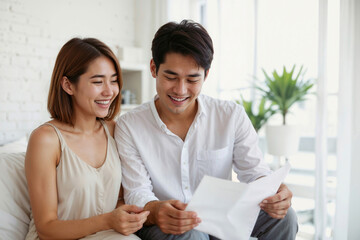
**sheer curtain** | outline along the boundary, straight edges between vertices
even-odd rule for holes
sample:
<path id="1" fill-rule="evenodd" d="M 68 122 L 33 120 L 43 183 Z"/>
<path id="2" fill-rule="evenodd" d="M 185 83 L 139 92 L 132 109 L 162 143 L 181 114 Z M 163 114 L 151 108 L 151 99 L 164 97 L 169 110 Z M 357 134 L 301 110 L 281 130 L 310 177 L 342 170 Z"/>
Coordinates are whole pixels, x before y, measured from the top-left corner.
<path id="1" fill-rule="evenodd" d="M 360 181 L 360 110 L 360 78 L 360 1 L 356 0 L 342 0 L 340 8 L 340 75 L 339 98 L 339 123 L 338 146 L 337 150 L 338 156 L 338 163 L 337 175 L 338 179 L 337 194 L 337 202 L 334 240 L 350 239 L 360 239 L 360 232 L 358 223 L 360 219 L 360 209 L 358 205 L 360 197 L 359 185 Z"/>

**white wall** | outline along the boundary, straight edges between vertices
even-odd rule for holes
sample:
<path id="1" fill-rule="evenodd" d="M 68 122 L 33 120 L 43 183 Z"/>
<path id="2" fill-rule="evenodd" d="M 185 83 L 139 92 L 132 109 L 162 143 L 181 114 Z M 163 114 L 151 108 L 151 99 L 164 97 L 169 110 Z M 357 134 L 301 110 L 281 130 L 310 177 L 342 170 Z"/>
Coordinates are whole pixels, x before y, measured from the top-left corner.
<path id="1" fill-rule="evenodd" d="M 46 109 L 47 95 L 50 79 L 57 54 L 63 44 L 73 37 L 94 37 L 98 38 L 107 44 L 115 51 L 117 46 L 135 46 L 135 2 L 131 0 L 78 0 L 74 1 L 70 0 L 0 0 L 0 145 L 29 134 L 33 129 L 43 122 L 50 119 Z"/>

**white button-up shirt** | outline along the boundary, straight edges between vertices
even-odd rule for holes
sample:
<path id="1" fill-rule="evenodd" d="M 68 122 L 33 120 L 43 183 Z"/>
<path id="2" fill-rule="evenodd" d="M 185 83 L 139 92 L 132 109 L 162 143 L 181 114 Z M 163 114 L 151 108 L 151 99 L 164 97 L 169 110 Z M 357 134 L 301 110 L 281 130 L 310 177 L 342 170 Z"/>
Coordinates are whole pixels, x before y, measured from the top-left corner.
<path id="1" fill-rule="evenodd" d="M 170 131 L 160 118 L 155 106 L 156 97 L 152 100 L 121 116 L 117 121 L 115 132 L 115 138 L 121 160 L 125 203 L 143 206 L 150 201 L 176 199 L 188 203 L 204 175 L 208 175 L 224 179 L 231 179 L 231 168 L 235 171 L 239 180 L 248 183 L 253 181 L 259 177 L 267 175 L 271 172 L 269 168 L 263 161 L 262 154 L 258 146 L 258 137 L 242 106 L 233 102 L 220 100 L 199 94 L 198 100 L 198 110 L 194 120 L 187 133 L 185 141 Z"/>

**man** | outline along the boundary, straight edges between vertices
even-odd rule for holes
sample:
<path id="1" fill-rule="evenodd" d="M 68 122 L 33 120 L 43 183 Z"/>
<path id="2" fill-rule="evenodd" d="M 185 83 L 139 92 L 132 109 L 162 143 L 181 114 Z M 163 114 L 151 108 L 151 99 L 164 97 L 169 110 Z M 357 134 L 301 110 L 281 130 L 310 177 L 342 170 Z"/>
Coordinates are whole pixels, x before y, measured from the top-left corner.
<path id="1" fill-rule="evenodd" d="M 125 202 L 143 207 L 150 212 L 145 226 L 136 233 L 141 239 L 209 239 L 208 234 L 193 230 L 202 221 L 194 212 L 184 211 L 204 174 L 225 179 L 231 179 L 231 168 L 235 171 L 239 180 L 248 183 L 271 173 L 268 167 L 263 161 L 261 152 L 258 147 L 258 137 L 243 108 L 234 102 L 217 100 L 200 94 L 202 87 L 208 75 L 214 52 L 211 38 L 200 24 L 185 20 L 179 24 L 171 22 L 164 25 L 157 31 L 152 43 L 152 58 L 150 68 L 152 75 L 156 80 L 157 94 L 153 100 L 120 117 L 115 130 L 115 136 L 122 164 L 124 194 Z M 289 189 L 282 183 L 277 194 L 264 200 L 261 204 L 261 211 L 251 236 L 263 239 L 294 239 L 297 231 L 297 220 L 294 211 L 290 208 L 292 195 Z"/>

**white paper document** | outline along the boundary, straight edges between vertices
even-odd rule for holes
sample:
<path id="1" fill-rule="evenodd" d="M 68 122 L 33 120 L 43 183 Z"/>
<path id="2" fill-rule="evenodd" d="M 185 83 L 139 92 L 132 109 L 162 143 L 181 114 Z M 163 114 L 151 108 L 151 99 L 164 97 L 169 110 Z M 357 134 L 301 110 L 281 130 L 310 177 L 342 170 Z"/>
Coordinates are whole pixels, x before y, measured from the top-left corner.
<path id="1" fill-rule="evenodd" d="M 200 183 L 186 209 L 186 211 L 194 211 L 202 221 L 195 229 L 207 233 L 224 240 L 248 240 L 255 224 L 260 210 L 259 204 L 266 198 L 275 194 L 288 173 L 290 169 L 290 164 L 286 164 L 285 166 L 275 171 L 270 175 L 259 179 L 249 184 L 234 182 L 213 177 L 205 176 Z"/>

